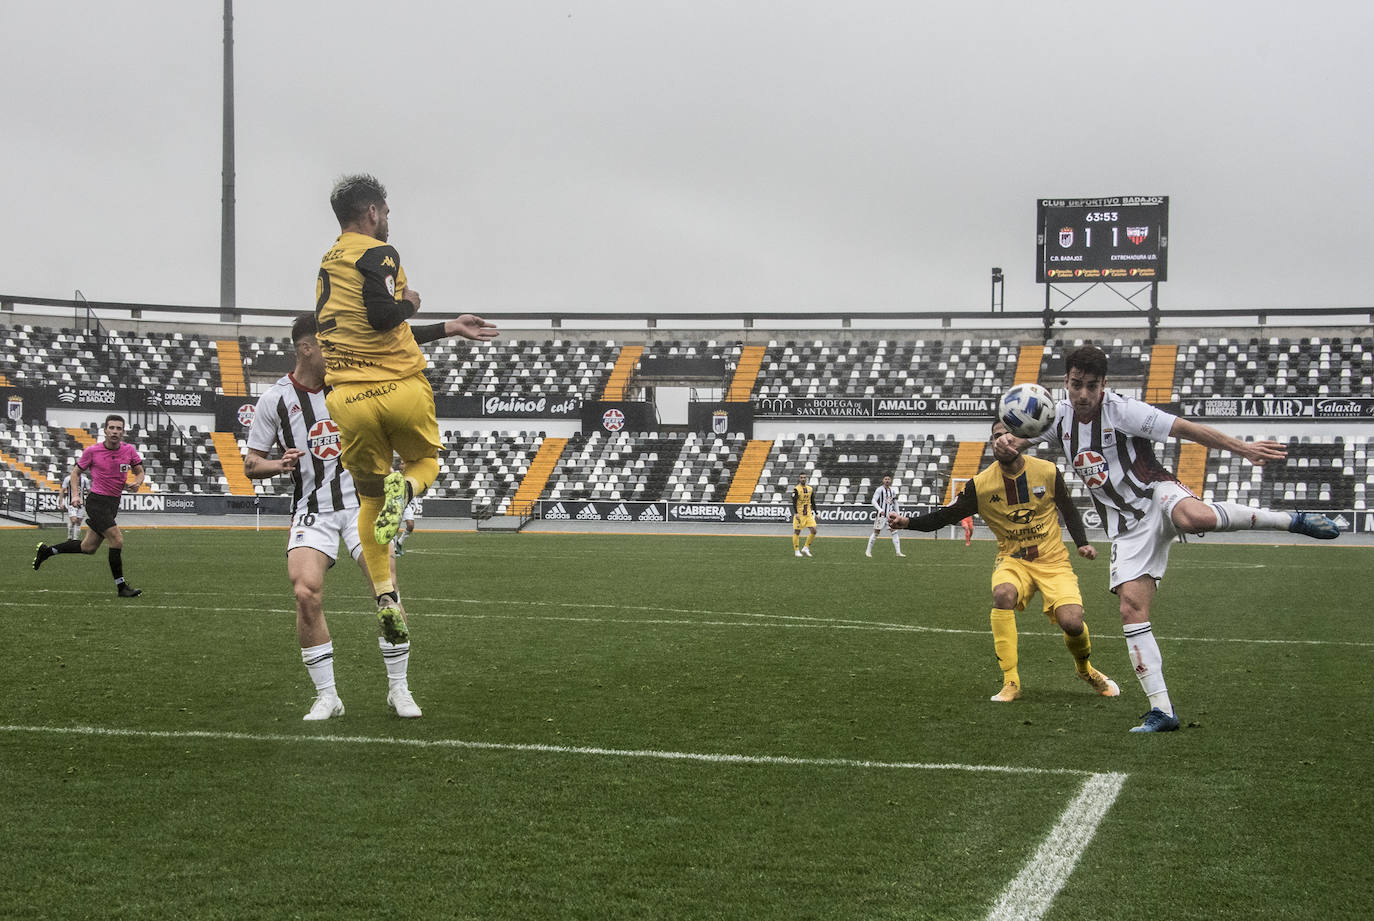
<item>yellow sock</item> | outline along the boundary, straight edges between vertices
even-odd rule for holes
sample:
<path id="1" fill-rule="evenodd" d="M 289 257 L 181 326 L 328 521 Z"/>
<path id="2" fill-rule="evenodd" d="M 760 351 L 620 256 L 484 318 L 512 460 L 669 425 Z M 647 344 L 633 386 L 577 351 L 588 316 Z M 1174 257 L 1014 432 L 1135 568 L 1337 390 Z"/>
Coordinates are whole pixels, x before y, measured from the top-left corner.
<path id="1" fill-rule="evenodd" d="M 794 533 L 792 540 L 794 548 L 794 552 L 800 549 L 800 541 L 799 534 Z"/>
<path id="2" fill-rule="evenodd" d="M 994 642 L 995 651 L 1006 681 L 1013 681 L 1020 687 L 1017 646 L 1018 640 L 1015 619 L 1015 611 L 995 608 L 991 610 L 990 619 Z"/>
<path id="3" fill-rule="evenodd" d="M 377 543 L 374 534 L 374 522 L 383 505 L 383 498 L 379 496 L 373 497 L 359 495 L 359 508 L 358 531 L 361 542 L 362 555 L 373 584 L 374 594 L 379 595 L 394 589 L 390 573 L 390 545 Z"/>
<path id="4" fill-rule="evenodd" d="M 1089 673 L 1090 640 L 1088 628 L 1085 622 L 1081 635 L 1075 636 L 1064 634 L 1064 641 L 1067 648 L 1075 660 L 1075 668 L 1080 675 L 1085 675 Z"/>
<path id="5" fill-rule="evenodd" d="M 805 543 L 805 547 L 809 548 L 815 536 L 814 534 L 808 534 Z"/>
<path id="6" fill-rule="evenodd" d="M 437 477 L 439 470 L 437 458 L 427 457 L 416 460 L 407 460 L 406 464 L 405 475 L 412 488 L 412 496 L 420 496 L 427 490 Z"/>

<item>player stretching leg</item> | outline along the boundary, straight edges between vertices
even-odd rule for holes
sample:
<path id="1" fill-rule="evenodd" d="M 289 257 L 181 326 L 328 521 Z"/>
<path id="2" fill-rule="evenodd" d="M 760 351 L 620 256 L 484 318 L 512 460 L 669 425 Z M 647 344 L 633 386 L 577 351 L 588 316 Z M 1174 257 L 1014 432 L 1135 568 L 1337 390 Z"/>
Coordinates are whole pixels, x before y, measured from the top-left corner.
<path id="1" fill-rule="evenodd" d="M 1034 440 L 1058 446 L 1089 491 L 1113 542 L 1108 588 L 1119 596 L 1121 618 L 1130 658 L 1151 707 L 1133 732 L 1152 733 L 1178 730 L 1179 721 L 1164 678 L 1161 653 L 1151 625 L 1151 604 L 1166 570 L 1172 541 L 1181 534 L 1258 529 L 1285 531 L 1325 540 L 1337 538 L 1340 528 L 1330 519 L 1320 514 L 1271 510 L 1197 498 L 1157 461 L 1152 444 L 1176 437 L 1241 456 L 1254 465 L 1287 459 L 1285 446 L 1273 441 L 1246 442 L 1107 389 L 1108 356 L 1098 347 L 1085 344 L 1066 355 L 1065 383 L 1069 397 L 1058 404 L 1055 422 Z M 1020 450 L 1031 442 L 1004 434 L 1009 449 Z"/>

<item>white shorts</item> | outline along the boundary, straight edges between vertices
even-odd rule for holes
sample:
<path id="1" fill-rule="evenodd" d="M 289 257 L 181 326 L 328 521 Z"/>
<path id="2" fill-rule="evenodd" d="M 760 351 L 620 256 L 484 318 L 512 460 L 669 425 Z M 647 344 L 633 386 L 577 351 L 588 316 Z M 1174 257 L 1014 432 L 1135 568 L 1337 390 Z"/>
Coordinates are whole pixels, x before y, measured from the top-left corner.
<path id="1" fill-rule="evenodd" d="M 874 515 L 873 528 L 875 532 L 880 532 L 884 529 L 891 531 L 886 513 L 878 513 Z"/>
<path id="2" fill-rule="evenodd" d="M 304 547 L 314 549 L 326 555 L 332 563 L 337 559 L 340 539 L 344 542 L 349 554 L 355 561 L 359 559 L 361 552 L 361 542 L 357 527 L 358 509 L 347 509 L 342 511 L 318 513 L 299 513 L 293 519 L 289 531 L 287 552 Z"/>
<path id="3" fill-rule="evenodd" d="M 419 498 L 413 498 L 407 505 L 403 514 L 403 520 L 410 521 L 422 518 L 423 504 L 423 500 Z"/>
<path id="4" fill-rule="evenodd" d="M 74 505 L 70 502 L 66 502 L 64 506 L 68 517 L 72 519 L 81 519 L 83 512 L 82 507 Z"/>
<path id="5" fill-rule="evenodd" d="M 1162 481 L 1154 484 L 1153 499 L 1145 518 L 1131 526 L 1130 530 L 1120 535 L 1112 544 L 1109 569 L 1109 589 L 1115 593 L 1121 584 L 1149 574 L 1158 584 L 1166 572 L 1170 547 L 1179 534 L 1171 518 L 1173 508 L 1181 499 L 1194 497 L 1193 493 L 1181 484 L 1173 481 Z"/>

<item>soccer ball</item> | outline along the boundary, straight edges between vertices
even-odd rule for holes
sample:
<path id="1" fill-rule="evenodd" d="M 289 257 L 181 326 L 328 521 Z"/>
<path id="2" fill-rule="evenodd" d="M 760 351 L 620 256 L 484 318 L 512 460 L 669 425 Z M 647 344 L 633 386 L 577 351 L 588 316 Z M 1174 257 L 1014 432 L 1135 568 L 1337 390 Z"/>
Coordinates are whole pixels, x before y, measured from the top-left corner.
<path id="1" fill-rule="evenodd" d="M 1024 383 L 1013 386 L 1000 399 L 998 407 L 998 417 L 1013 435 L 1027 439 L 1036 437 L 1052 424 L 1056 416 L 1056 404 L 1050 393 L 1038 383 Z"/>

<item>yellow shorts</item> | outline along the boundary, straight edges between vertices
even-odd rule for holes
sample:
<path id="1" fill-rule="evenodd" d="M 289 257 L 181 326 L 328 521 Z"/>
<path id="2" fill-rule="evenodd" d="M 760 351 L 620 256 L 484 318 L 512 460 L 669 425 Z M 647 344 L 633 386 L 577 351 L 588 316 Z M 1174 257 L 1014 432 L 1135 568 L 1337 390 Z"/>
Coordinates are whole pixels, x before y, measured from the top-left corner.
<path id="1" fill-rule="evenodd" d="M 805 516 L 794 515 L 793 520 L 793 527 L 794 531 L 798 531 L 809 528 L 817 528 L 816 521 L 814 514 L 803 515 Z"/>
<path id="2" fill-rule="evenodd" d="M 991 581 L 992 588 L 1008 582 L 1017 589 L 1017 602 L 1014 610 L 1024 610 L 1028 601 L 1038 590 L 1042 596 L 1045 614 L 1052 619 L 1054 610 L 1059 606 L 1071 604 L 1083 605 L 1079 583 L 1068 557 L 1056 562 L 1045 563 L 1037 561 L 1030 562 L 1012 557 L 1000 557 L 995 566 Z"/>
<path id="3" fill-rule="evenodd" d="M 374 382 L 350 382 L 337 385 L 326 395 L 326 405 L 340 432 L 343 467 L 355 476 L 385 477 L 392 469 L 394 453 L 409 462 L 438 456 L 440 445 L 434 398 L 430 384 L 422 373 L 404 379 Z"/>

